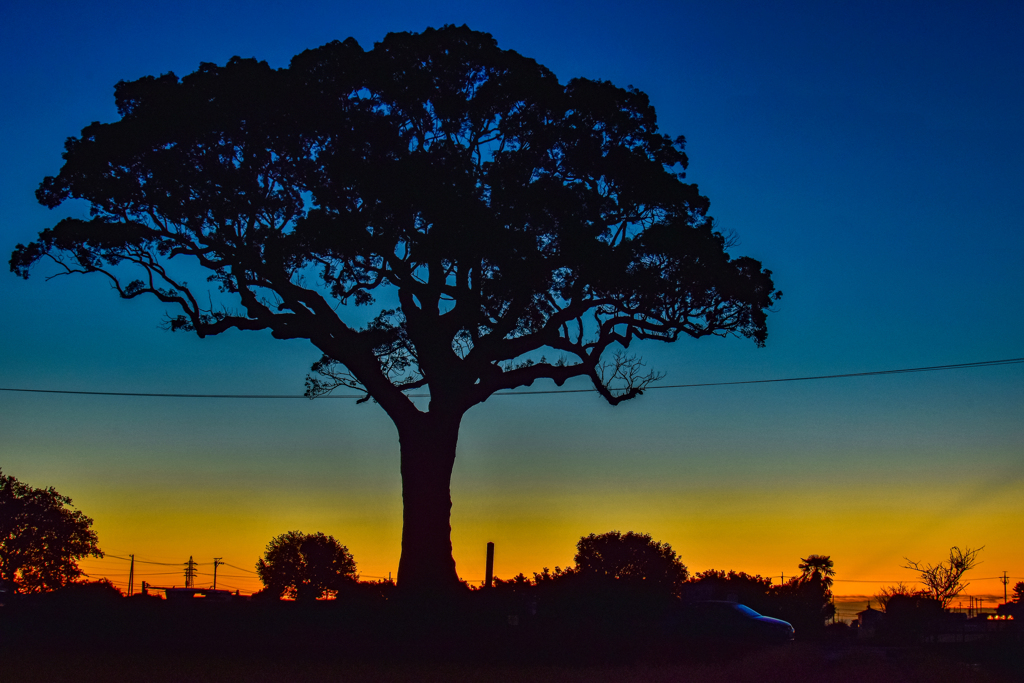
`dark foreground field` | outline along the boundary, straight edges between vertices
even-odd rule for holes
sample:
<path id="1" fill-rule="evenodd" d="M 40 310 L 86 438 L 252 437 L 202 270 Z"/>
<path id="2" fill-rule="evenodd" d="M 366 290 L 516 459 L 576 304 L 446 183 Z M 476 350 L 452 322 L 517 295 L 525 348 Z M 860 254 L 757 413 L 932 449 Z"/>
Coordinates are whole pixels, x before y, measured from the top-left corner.
<path id="1" fill-rule="evenodd" d="M 226 682 L 340 682 L 363 683 L 461 682 L 616 683 L 708 682 L 715 683 L 835 682 L 980 683 L 1020 680 L 1013 676 L 931 652 L 904 652 L 894 656 L 881 650 L 852 650 L 834 653 L 813 644 L 797 644 L 791 647 L 752 652 L 730 659 L 700 662 L 640 663 L 621 665 L 550 665 L 407 663 L 298 659 L 280 656 L 198 654 L 187 651 L 142 654 L 130 652 L 74 653 L 50 652 L 41 657 L 5 652 L 0 670 L 0 681 L 14 683 L 79 681 Z"/>
<path id="2" fill-rule="evenodd" d="M 356 609 L 325 603 L 303 606 L 292 603 L 194 604 L 172 605 L 162 601 L 121 600 L 101 603 L 8 605 L 0 610 L 0 683 L 84 681 L 151 682 L 329 682 L 536 681 L 544 683 L 667 682 L 883 681 L 980 683 L 1024 680 L 1024 653 L 1019 639 L 965 644 L 878 646 L 845 637 L 769 647 L 688 643 L 652 620 L 621 615 L 508 620 L 508 615 L 487 605 L 458 610 L 420 606 L 406 610 Z"/>

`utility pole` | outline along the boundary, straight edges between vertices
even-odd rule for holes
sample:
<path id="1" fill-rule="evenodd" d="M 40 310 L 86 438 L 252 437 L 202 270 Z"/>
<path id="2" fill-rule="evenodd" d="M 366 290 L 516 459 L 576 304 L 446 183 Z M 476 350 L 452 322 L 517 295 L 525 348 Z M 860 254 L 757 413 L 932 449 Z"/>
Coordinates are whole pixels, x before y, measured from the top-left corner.
<path id="1" fill-rule="evenodd" d="M 223 564 L 222 558 L 215 558 L 213 563 L 214 567 L 213 578 L 213 589 L 216 590 L 217 574 L 217 569 L 220 564 Z"/>
<path id="2" fill-rule="evenodd" d="M 489 589 L 492 587 L 494 554 L 494 542 L 488 542 L 486 548 L 486 560 L 485 581 L 484 586 Z"/>
<path id="3" fill-rule="evenodd" d="M 133 593 L 134 564 L 134 554 L 130 554 L 131 561 L 128 582 L 128 594 L 130 597 Z"/>
<path id="4" fill-rule="evenodd" d="M 185 588 L 194 588 L 194 581 L 196 573 L 195 563 L 192 556 L 190 556 L 189 560 L 186 564 L 185 577 Z"/>
<path id="5" fill-rule="evenodd" d="M 1007 571 L 1004 570 L 1003 575 L 1000 579 L 1004 586 L 1004 604 L 1008 603 L 1007 585 L 1008 586 L 1009 579 L 1007 575 Z"/>

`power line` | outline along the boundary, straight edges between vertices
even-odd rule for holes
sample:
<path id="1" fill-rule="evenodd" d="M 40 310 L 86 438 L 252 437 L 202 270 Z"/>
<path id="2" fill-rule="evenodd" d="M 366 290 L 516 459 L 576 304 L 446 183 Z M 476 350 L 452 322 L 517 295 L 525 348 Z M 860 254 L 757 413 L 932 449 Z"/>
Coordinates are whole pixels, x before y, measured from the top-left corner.
<path id="1" fill-rule="evenodd" d="M 647 386 L 644 390 L 708 387 L 837 379 L 978 368 L 1011 365 L 1024 363 L 1024 357 L 1016 358 L 909 368 L 892 369 L 850 373 L 750 380 Z M 173 398 L 240 399 L 309 399 L 304 395 L 252 394 L 201 394 L 179 393 L 88 391 L 0 387 L 0 391 L 31 393 L 100 396 Z M 494 395 L 516 396 L 529 395 L 577 393 L 595 393 L 597 388 L 515 391 L 497 391 Z M 366 394 L 330 394 L 319 398 L 350 399 L 364 399 Z M 406 394 L 412 398 L 429 398 L 431 394 Z"/>
<path id="2" fill-rule="evenodd" d="M 148 561 L 136 559 L 135 561 L 141 563 L 154 565 L 178 567 L 189 563 L 187 562 L 179 562 L 175 563 Z M 97 559 L 101 559 L 112 558 L 126 561 L 130 561 L 130 557 L 124 557 L 105 553 L 103 558 L 94 558 Z M 197 566 L 210 565 L 214 563 L 210 562 L 192 562 L 193 565 Z"/>
<path id="3" fill-rule="evenodd" d="M 238 575 L 231 575 L 220 573 L 216 575 L 221 578 L 225 577 L 232 578 L 251 579 L 254 578 L 250 576 Z M 202 576 L 214 576 L 212 573 L 198 572 L 197 575 Z"/>
<path id="4" fill-rule="evenodd" d="M 834 578 L 833 581 L 839 583 L 866 583 L 875 584 L 884 583 L 891 584 L 904 583 L 906 584 L 921 583 L 920 578 L 888 579 L 854 579 Z M 994 577 L 965 577 L 974 582 L 978 581 L 995 580 L 1002 580 L 1002 576 Z M 1011 577 L 1008 577 L 1008 581 L 1021 577 Z"/>
<path id="5" fill-rule="evenodd" d="M 181 576 L 183 572 L 159 572 L 153 573 L 136 571 L 134 576 L 145 578 L 159 576 Z M 101 574 L 107 577 L 113 576 L 120 577 L 127 579 L 128 575 L 127 573 L 111 573 L 101 570 L 93 570 L 92 574 Z"/>
<path id="6" fill-rule="evenodd" d="M 1007 359 L 955 364 L 909 368 L 826 375 L 724 382 L 686 384 L 678 385 L 658 385 L 646 387 L 648 389 L 687 388 L 696 387 L 788 382 L 861 377 L 936 371 L 989 367 L 1018 364 L 1024 363 L 1024 358 Z"/>

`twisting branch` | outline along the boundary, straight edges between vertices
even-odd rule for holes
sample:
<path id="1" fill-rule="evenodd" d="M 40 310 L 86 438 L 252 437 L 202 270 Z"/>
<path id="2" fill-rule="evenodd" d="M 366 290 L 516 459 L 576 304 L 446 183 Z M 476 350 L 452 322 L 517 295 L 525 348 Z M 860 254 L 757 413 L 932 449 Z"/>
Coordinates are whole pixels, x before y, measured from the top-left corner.
<path id="1" fill-rule="evenodd" d="M 613 406 L 642 394 L 647 386 L 664 378 L 666 374 L 652 370 L 644 371 L 646 365 L 637 355 L 628 355 L 622 350 L 615 352 L 611 361 L 602 361 L 596 364 L 589 374 L 597 391 Z"/>
<path id="2" fill-rule="evenodd" d="M 925 585 L 928 591 L 935 599 L 940 601 L 943 607 L 948 607 L 953 598 L 967 588 L 970 584 L 962 582 L 963 575 L 978 563 L 977 558 L 984 546 L 974 549 L 967 547 L 963 549 L 955 546 L 950 549 L 948 561 L 935 564 L 925 564 L 905 558 L 907 564 L 902 567 L 919 572 L 919 581 Z"/>

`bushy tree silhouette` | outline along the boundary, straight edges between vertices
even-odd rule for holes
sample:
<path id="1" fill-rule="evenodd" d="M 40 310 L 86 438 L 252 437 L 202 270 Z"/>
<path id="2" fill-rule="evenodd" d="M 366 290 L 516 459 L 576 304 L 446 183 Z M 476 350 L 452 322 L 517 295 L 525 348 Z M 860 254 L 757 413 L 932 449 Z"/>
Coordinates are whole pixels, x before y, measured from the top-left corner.
<path id="1" fill-rule="evenodd" d="M 776 616 L 790 622 L 800 635 L 813 637 L 821 633 L 827 621 L 835 616 L 836 611 L 832 595 L 821 574 L 812 572 L 808 577 L 798 576 L 774 588 L 773 593 L 776 603 L 776 611 L 770 616 Z"/>
<path id="2" fill-rule="evenodd" d="M 257 574 L 265 587 L 266 594 L 277 597 L 285 595 L 299 601 L 315 600 L 353 586 L 357 580 L 355 560 L 346 547 L 342 545 L 333 537 L 319 532 L 315 534 L 304 534 L 298 531 L 289 531 L 274 538 L 268 543 L 264 556 L 256 565 Z"/>
<path id="3" fill-rule="evenodd" d="M 650 535 L 644 533 L 611 531 L 600 535 L 591 534 L 579 540 L 575 557 L 575 574 L 584 579 L 610 579 L 660 588 L 677 595 L 688 576 L 688 570 L 668 543 L 654 541 Z"/>
<path id="4" fill-rule="evenodd" d="M 83 575 L 76 561 L 87 556 L 103 557 L 103 552 L 97 547 L 97 534 L 91 529 L 93 520 L 80 511 L 72 509 L 72 498 L 60 494 L 52 487 L 44 489 L 35 488 L 21 482 L 12 476 L 4 476 L 0 469 L 0 578 L 12 585 L 17 593 L 34 593 L 57 590 Z"/>
<path id="5" fill-rule="evenodd" d="M 897 582 L 897 584 L 883 587 L 880 590 L 875 596 L 882 610 L 884 612 L 889 602 L 894 598 L 916 598 L 925 597 L 929 595 L 927 591 L 913 588 L 901 582 Z"/>
<path id="6" fill-rule="evenodd" d="M 684 182 L 684 139 L 660 133 L 654 109 L 643 92 L 582 78 L 561 85 L 551 71 L 512 51 L 499 49 L 490 35 L 450 26 L 417 34 L 390 34 L 368 52 L 351 39 L 301 53 L 284 70 L 250 59 L 233 58 L 224 66 L 205 64 L 181 80 L 172 73 L 116 84 L 117 122 L 92 124 L 67 142 L 61 173 L 43 180 L 36 196 L 49 208 L 75 198 L 91 204 L 92 219 L 67 218 L 12 254 L 11 269 L 24 278 L 39 260 L 49 257 L 61 272 L 106 276 L 123 299 L 151 296 L 177 310 L 166 326 L 205 337 L 231 330 L 268 330 L 279 339 L 307 338 L 322 354 L 306 384 L 311 398 L 345 386 L 378 403 L 398 427 L 405 512 L 398 586 L 428 591 L 460 586 L 450 548 L 450 481 L 461 420 L 466 411 L 494 394 L 548 379 L 559 385 L 582 376 L 612 405 L 635 397 L 660 376 L 626 351 L 635 341 L 738 335 L 765 344 L 767 311 L 778 297 L 769 272 L 752 258 L 732 258 L 697 186 Z M 429 406 L 421 411 L 405 393 L 413 389 L 430 391 Z M 195 285 L 195 266 L 206 269 L 213 288 Z M 382 306 L 370 317 L 354 309 L 379 301 Z"/>
<path id="7" fill-rule="evenodd" d="M 729 571 L 709 569 L 695 574 L 684 588 L 684 597 L 690 600 L 724 600 L 731 599 L 748 606 L 760 612 L 771 611 L 775 606 L 772 599 L 774 587 L 770 578 L 748 574 L 742 571 Z"/>

